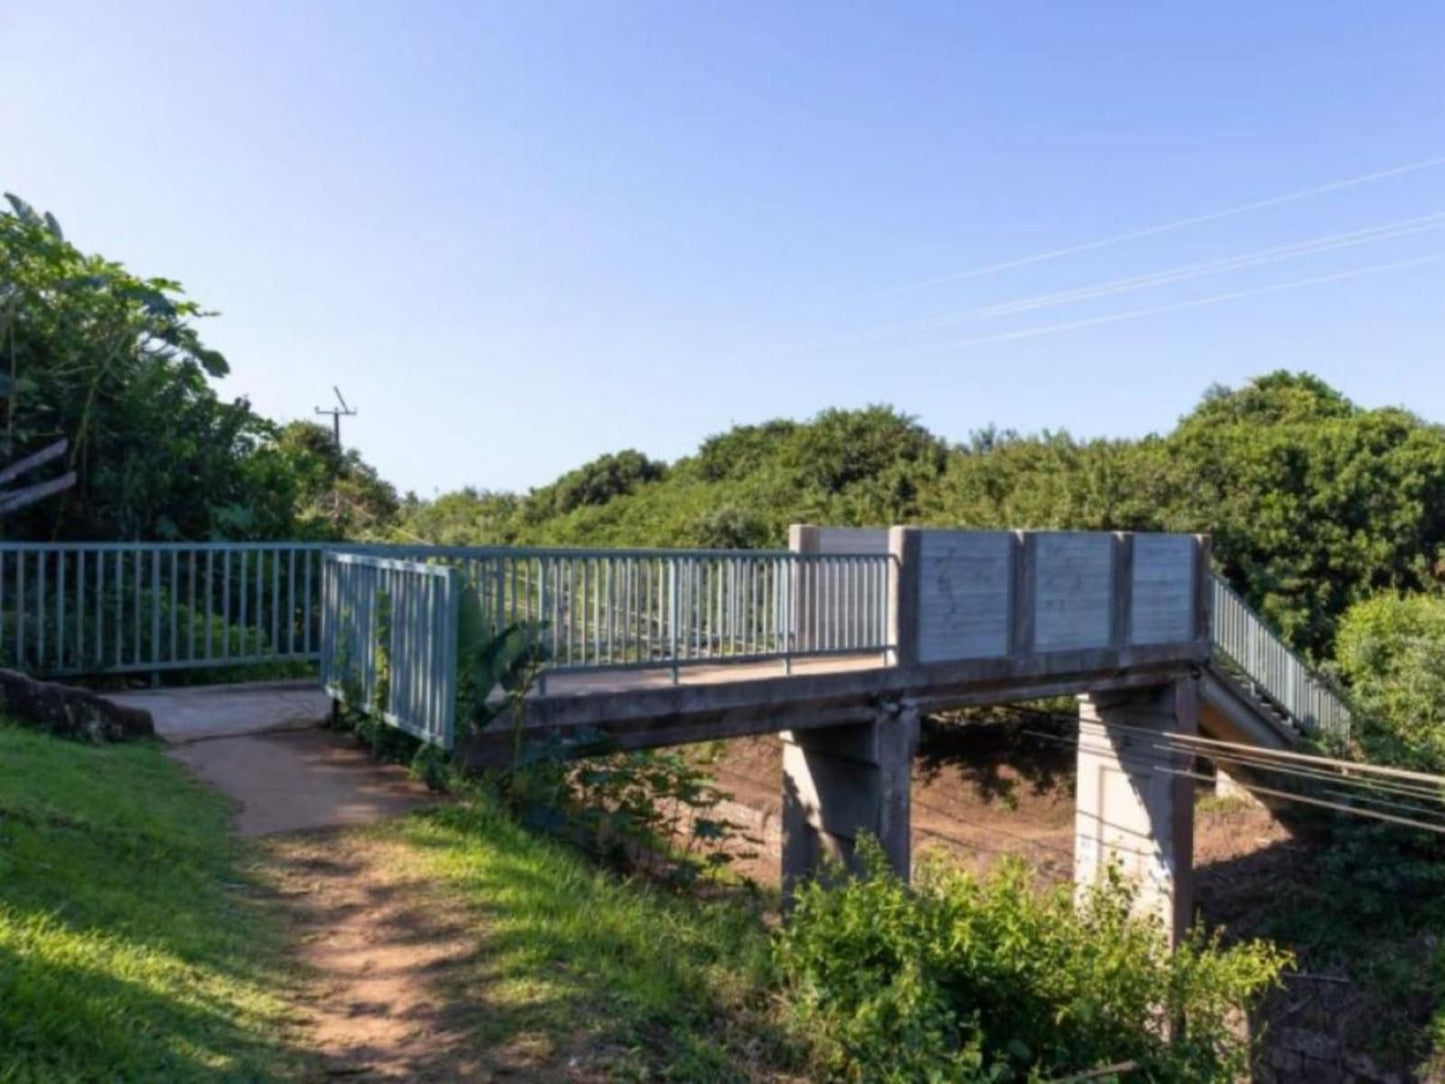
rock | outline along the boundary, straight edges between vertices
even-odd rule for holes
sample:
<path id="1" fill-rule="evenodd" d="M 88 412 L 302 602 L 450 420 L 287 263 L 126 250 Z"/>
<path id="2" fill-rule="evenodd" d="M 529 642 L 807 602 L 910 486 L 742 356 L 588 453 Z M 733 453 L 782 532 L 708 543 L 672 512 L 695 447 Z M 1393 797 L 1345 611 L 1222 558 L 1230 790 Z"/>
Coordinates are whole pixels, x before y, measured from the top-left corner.
<path id="1" fill-rule="evenodd" d="M 150 713 L 142 709 L 115 704 L 101 696 L 84 689 L 34 679 L 18 671 L 0 669 L 0 712 L 16 722 L 69 738 L 97 742 L 112 742 L 153 735 L 155 731 Z"/>

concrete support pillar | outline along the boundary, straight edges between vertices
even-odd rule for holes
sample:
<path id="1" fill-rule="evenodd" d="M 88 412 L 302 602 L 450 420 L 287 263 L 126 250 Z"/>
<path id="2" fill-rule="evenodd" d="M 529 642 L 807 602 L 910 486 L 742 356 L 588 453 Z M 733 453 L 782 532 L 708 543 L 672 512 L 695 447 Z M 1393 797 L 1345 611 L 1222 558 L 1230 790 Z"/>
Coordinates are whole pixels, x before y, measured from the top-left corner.
<path id="1" fill-rule="evenodd" d="M 1081 888 L 1095 883 L 1111 863 L 1117 863 L 1125 877 L 1138 884 L 1138 908 L 1159 915 L 1173 944 L 1177 944 L 1192 920 L 1194 780 L 1174 773 L 1191 771 L 1192 754 L 1176 751 L 1160 739 L 1172 734 L 1198 733 L 1198 690 L 1195 678 L 1180 678 L 1167 686 L 1140 692 L 1080 696 L 1080 730 L 1077 760 L 1075 883 Z"/>
<path id="2" fill-rule="evenodd" d="M 892 705 L 881 710 L 872 722 L 784 732 L 783 761 L 782 871 L 785 899 L 798 882 L 818 872 L 827 857 L 851 864 L 858 835 L 866 833 L 877 837 L 894 868 L 906 878 L 911 870 L 910 837 L 910 770 L 919 732 L 919 716 L 916 707 Z"/>

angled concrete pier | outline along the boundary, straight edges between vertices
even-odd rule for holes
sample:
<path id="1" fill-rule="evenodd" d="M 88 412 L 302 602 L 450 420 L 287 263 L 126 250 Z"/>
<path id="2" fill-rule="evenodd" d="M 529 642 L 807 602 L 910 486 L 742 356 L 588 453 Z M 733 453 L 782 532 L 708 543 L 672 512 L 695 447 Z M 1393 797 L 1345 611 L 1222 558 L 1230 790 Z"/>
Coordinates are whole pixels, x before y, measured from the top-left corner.
<path id="1" fill-rule="evenodd" d="M 916 705 L 893 703 L 882 706 L 871 721 L 783 732 L 783 830 L 782 875 L 785 895 L 801 880 L 816 873 L 828 859 L 852 865 L 859 836 L 865 833 L 877 839 L 894 870 L 906 877 L 910 874 L 910 771 L 919 733 L 919 717 Z"/>
<path id="2" fill-rule="evenodd" d="M 1199 703 L 1197 679 L 1181 676 L 1165 686 L 1142 692 L 1081 695 L 1077 761 L 1075 883 L 1081 890 L 1098 883 L 1112 866 L 1137 889 L 1136 908 L 1157 915 L 1174 943 L 1187 929 L 1192 918 L 1193 878 L 1192 874 L 1194 779 L 1184 773 L 1192 771 L 1193 752 L 1182 750 L 1168 739 L 1177 735 L 1192 736 L 1198 732 Z"/>

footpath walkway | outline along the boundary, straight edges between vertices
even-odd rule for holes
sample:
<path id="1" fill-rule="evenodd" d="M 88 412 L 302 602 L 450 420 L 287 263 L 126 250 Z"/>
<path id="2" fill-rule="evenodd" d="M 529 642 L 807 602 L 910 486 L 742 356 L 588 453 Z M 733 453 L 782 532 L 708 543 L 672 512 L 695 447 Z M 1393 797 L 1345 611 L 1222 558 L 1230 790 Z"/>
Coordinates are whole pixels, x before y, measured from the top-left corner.
<path id="1" fill-rule="evenodd" d="M 318 728 L 329 715 L 330 701 L 312 680 L 235 685 L 190 687 L 118 694 L 110 699 L 150 711 L 159 736 L 171 746 L 170 755 L 238 803 L 236 830 L 247 836 L 369 823 L 414 809 L 433 799 L 424 787 L 411 781 L 401 766 L 378 763 L 344 735 Z"/>
<path id="2" fill-rule="evenodd" d="M 466 1030 L 456 1028 L 452 1018 L 461 1013 L 447 993 L 477 951 L 476 935 L 455 915 L 456 907 L 429 884 L 408 873 L 405 849 L 375 833 L 348 830 L 427 805 L 436 799 L 399 766 L 376 762 L 347 735 L 319 728 L 330 712 L 330 702 L 312 681 L 255 685 L 199 687 L 119 694 L 112 699 L 149 710 L 171 756 L 237 802 L 236 827 L 242 835 L 257 836 L 263 871 L 290 926 L 296 959 L 308 972 L 310 991 L 302 1010 L 323 1078 L 361 1082 L 408 1081 L 420 1084 L 492 1079 L 471 1053 Z"/>

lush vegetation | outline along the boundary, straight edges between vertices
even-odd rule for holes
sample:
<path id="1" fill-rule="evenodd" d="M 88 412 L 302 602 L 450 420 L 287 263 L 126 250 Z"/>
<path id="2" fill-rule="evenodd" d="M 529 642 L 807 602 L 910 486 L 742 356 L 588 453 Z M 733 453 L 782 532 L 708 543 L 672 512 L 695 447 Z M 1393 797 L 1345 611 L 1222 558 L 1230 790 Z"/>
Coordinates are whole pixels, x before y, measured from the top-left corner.
<path id="1" fill-rule="evenodd" d="M 1423 590 L 1435 584 L 1445 542 L 1445 430 L 1398 409 L 1364 410 L 1311 376 L 1275 372 L 1236 390 L 1215 388 L 1168 434 L 1135 441 L 1077 440 L 1062 432 L 1028 436 L 990 429 L 954 446 L 889 408 L 825 412 L 807 423 L 784 421 L 739 427 L 705 441 L 697 453 L 665 467 L 632 452 L 602 458 L 525 497 L 462 491 L 429 503 L 406 501 L 396 536 L 448 542 L 746 546 L 781 545 L 790 521 L 861 525 L 900 522 L 979 527 L 1178 530 L 1212 533 L 1217 562 L 1234 584 L 1302 649 L 1323 660 L 1331 653 L 1338 621 L 1349 606 L 1382 590 Z"/>
<path id="2" fill-rule="evenodd" d="M 71 743 L 0 722 L 0 1080 L 10 1084 L 75 1080 L 285 1080 L 298 1070 L 298 1056 L 286 1047 L 293 1019 L 284 999 L 294 980 L 283 967 L 281 932 L 259 899 L 227 827 L 225 801 L 195 782 L 151 744 L 98 747 Z"/>
<path id="3" fill-rule="evenodd" d="M 1373 757 L 1438 773 L 1445 770 L 1445 596 L 1438 594 L 1399 595 L 1387 592 L 1361 602 L 1348 610 L 1341 624 L 1338 652 L 1339 670 L 1350 683 L 1355 702 L 1372 724 L 1360 734 Z"/>
<path id="4" fill-rule="evenodd" d="M 1069 888 L 1039 892 L 1022 864 L 1006 864 L 984 879 L 940 863 L 924 868 L 912 890 L 889 871 L 876 850 L 860 875 L 832 888 L 813 883 L 801 891 L 791 925 L 778 938 L 778 959 L 791 999 L 791 1013 L 813 1036 L 818 1055 L 828 1072 L 859 1079 L 891 1081 L 1050 1079 L 1128 1062 L 1147 1080 L 1210 1081 L 1236 1079 L 1249 1065 L 1249 1041 L 1236 1030 L 1238 1015 L 1276 981 L 1288 958 L 1264 943 L 1242 943 L 1226 949 L 1197 931 L 1171 954 L 1157 922 L 1131 916 L 1130 895 L 1119 881 L 1102 886 L 1077 906 Z"/>
<path id="5" fill-rule="evenodd" d="M 623 880 L 598 867 L 573 846 L 527 831 L 485 790 L 469 789 L 441 810 L 373 828 L 378 837 L 404 843 L 418 872 L 471 912 L 473 926 L 484 931 L 473 966 L 486 991 L 484 1010 L 476 1014 L 474 1041 L 485 1047 L 515 1040 L 518 1035 L 543 1036 L 547 1046 L 587 1074 L 609 1079 L 731 1080 L 766 1077 L 768 1067 L 798 1060 L 796 1050 L 770 1017 L 767 990 L 769 939 L 756 911 L 737 901 L 715 900 L 703 905 L 644 879 Z"/>
<path id="6" fill-rule="evenodd" d="M 1261 942 L 1224 948 L 1199 932 L 1171 956 L 1156 922 L 1130 917 L 1128 893 L 1114 883 L 1077 911 L 1067 890 L 1039 895 L 1022 868 L 1010 867 L 983 881 L 938 865 L 913 892 L 878 865 L 860 877 L 805 887 L 789 925 L 771 934 L 748 897 L 695 901 L 650 878 L 620 878 L 589 863 L 577 849 L 526 831 L 488 789 L 468 787 L 443 809 L 369 830 L 377 837 L 405 845 L 410 866 L 467 908 L 485 931 L 473 966 L 485 977 L 488 1010 L 474 1024 L 476 1042 L 497 1046 L 526 1033 L 609 1078 L 659 1078 L 700 1081 L 798 1077 L 871 1081 L 1023 1081 L 1126 1062 L 1138 1067 L 1132 1078 L 1175 1081 L 1227 1080 L 1247 1063 L 1250 1042 L 1236 1030 L 1244 1010 L 1274 983 L 1287 959 Z M 1188 1021 L 1171 1042 L 1171 1026 Z"/>
<path id="7" fill-rule="evenodd" d="M 85 254 L 66 240 L 56 219 L 11 196 L 9 211 L 0 214 L 0 462 L 7 462 L 64 438 L 70 442 L 67 463 L 79 476 L 75 488 L 6 520 L 6 534 L 17 538 L 178 539 L 316 537 L 378 527 L 396 511 L 396 493 L 354 454 L 340 455 L 327 431 L 305 421 L 281 427 L 255 413 L 245 399 L 223 401 L 210 382 L 230 371 L 225 357 L 204 344 L 196 324 L 209 314 L 171 279 L 138 276 L 112 260 Z"/>

